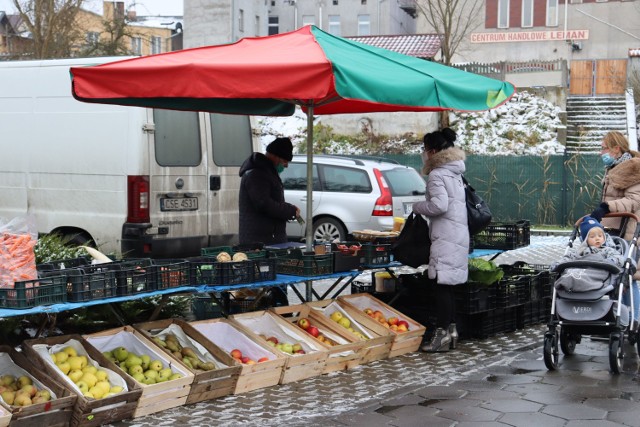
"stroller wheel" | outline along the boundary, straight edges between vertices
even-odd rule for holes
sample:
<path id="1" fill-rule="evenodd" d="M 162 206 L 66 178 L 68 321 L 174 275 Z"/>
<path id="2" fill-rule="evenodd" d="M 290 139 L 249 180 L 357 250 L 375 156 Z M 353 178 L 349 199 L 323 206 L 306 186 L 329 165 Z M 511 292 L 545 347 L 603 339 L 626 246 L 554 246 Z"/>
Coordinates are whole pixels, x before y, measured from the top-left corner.
<path id="1" fill-rule="evenodd" d="M 556 370 L 558 366 L 559 357 L 558 346 L 558 338 L 556 332 L 547 332 L 544 338 L 543 353 L 544 363 L 548 370 Z"/>
<path id="2" fill-rule="evenodd" d="M 621 342 L 622 338 L 619 334 L 611 333 L 609 341 L 609 361 L 611 372 L 615 374 L 619 374 L 622 370 L 623 360 L 624 355 L 623 350 L 623 346 Z"/>
<path id="3" fill-rule="evenodd" d="M 574 354 L 577 341 L 576 337 L 565 329 L 561 327 L 560 334 L 560 346 L 562 351 L 564 355 L 572 355 Z"/>

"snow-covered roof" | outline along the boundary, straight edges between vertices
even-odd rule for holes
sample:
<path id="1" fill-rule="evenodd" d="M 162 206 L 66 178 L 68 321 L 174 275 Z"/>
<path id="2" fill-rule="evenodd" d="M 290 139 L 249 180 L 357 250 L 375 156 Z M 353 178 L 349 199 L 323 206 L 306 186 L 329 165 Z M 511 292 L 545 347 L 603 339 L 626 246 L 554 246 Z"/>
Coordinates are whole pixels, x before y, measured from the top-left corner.
<path id="1" fill-rule="evenodd" d="M 174 30 L 176 29 L 178 24 L 183 27 L 183 16 L 137 16 L 135 21 L 129 22 L 129 24 L 127 25 L 134 26 L 156 28 L 168 28 Z"/>

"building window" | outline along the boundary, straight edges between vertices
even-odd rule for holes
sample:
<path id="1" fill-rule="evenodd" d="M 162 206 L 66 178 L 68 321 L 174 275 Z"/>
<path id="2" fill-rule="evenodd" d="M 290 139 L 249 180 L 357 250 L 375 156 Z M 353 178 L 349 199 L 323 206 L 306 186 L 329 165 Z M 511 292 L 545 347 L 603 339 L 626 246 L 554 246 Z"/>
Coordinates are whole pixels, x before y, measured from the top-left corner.
<path id="1" fill-rule="evenodd" d="M 131 45 L 131 49 L 134 55 L 141 55 L 142 51 L 141 46 L 142 48 L 142 42 L 140 37 L 133 37 L 131 41 L 132 41 Z"/>
<path id="2" fill-rule="evenodd" d="M 333 35 L 337 36 L 341 36 L 340 15 L 329 15 L 328 17 L 329 21 L 328 32 Z"/>
<path id="3" fill-rule="evenodd" d="M 151 40 L 151 53 L 153 54 L 157 54 L 161 53 L 161 37 L 157 36 L 153 36 Z"/>
<path id="4" fill-rule="evenodd" d="M 276 4 L 275 0 L 272 0 L 271 2 L 271 6 L 274 7 L 276 6 Z"/>
<path id="5" fill-rule="evenodd" d="M 313 25 L 315 25 L 315 16 L 313 15 L 303 15 L 302 18 L 302 26 Z"/>
<path id="6" fill-rule="evenodd" d="M 257 14 L 255 17 L 255 33 L 254 31 L 255 36 L 259 36 L 260 34 L 260 18 Z"/>
<path id="7" fill-rule="evenodd" d="M 521 26 L 525 28 L 529 27 L 533 27 L 533 0 L 522 0 L 522 24 Z"/>
<path id="8" fill-rule="evenodd" d="M 558 26 L 558 0 L 547 0 L 546 19 L 546 26 L 553 27 Z"/>
<path id="9" fill-rule="evenodd" d="M 333 0 L 333 5 L 336 6 L 339 4 L 338 0 Z"/>
<path id="10" fill-rule="evenodd" d="M 498 28 L 509 28 L 509 0 L 498 0 Z"/>
<path id="11" fill-rule="evenodd" d="M 362 15 L 358 15 L 358 28 L 357 35 L 360 36 L 367 36 L 371 34 L 370 25 L 370 15 L 366 14 Z"/>
<path id="12" fill-rule="evenodd" d="M 238 28 L 240 32 L 244 32 L 244 11 L 243 9 L 239 9 L 238 22 Z"/>
<path id="13" fill-rule="evenodd" d="M 366 5 L 367 4 L 367 0 L 361 0 L 361 5 Z"/>
<path id="14" fill-rule="evenodd" d="M 88 45 L 92 45 L 93 46 L 98 44 L 99 40 L 99 33 L 97 32 L 87 32 L 86 35 L 86 41 Z"/>
<path id="15" fill-rule="evenodd" d="M 272 35 L 279 34 L 279 17 L 277 16 L 269 16 L 268 21 L 268 35 Z"/>

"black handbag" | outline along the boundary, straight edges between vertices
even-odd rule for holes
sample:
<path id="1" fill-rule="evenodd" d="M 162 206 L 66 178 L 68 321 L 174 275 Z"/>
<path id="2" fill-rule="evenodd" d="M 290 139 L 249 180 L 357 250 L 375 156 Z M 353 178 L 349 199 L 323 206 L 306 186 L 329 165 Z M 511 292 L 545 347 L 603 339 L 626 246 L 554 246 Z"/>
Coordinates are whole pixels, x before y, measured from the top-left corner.
<path id="1" fill-rule="evenodd" d="M 490 223 L 492 219 L 492 215 L 488 206 L 482 198 L 476 193 L 474 188 L 470 185 L 464 176 L 461 176 L 464 184 L 467 211 L 468 225 L 470 235 L 474 235 L 485 229 Z"/>
<path id="2" fill-rule="evenodd" d="M 395 242 L 391 245 L 391 251 L 394 257 L 394 260 L 406 265 L 416 268 L 429 262 L 430 247 L 431 243 L 429 233 L 429 226 L 426 220 L 420 215 L 412 212 L 407 218 L 400 234 Z"/>

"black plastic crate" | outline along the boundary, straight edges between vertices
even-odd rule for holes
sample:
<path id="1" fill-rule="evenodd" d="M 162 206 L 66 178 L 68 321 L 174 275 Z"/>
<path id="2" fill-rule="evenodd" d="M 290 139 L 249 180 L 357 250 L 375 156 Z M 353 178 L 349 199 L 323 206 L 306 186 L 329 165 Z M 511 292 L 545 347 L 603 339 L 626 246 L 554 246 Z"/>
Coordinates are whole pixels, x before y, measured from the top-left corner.
<path id="1" fill-rule="evenodd" d="M 518 318 L 518 323 L 517 325 L 518 329 L 537 324 L 546 323 L 550 314 L 550 304 L 547 306 L 548 299 L 538 299 L 527 302 L 517 308 Z"/>
<path id="2" fill-rule="evenodd" d="M 300 276 L 313 276 L 333 273 L 333 259 L 332 254 L 317 255 L 313 253 L 306 254 L 300 250 L 292 250 L 284 256 L 277 258 L 276 270 L 278 274 L 284 274 Z"/>
<path id="3" fill-rule="evenodd" d="M 333 258 L 333 272 L 339 272 L 357 270 L 360 266 L 360 257 L 356 255 L 348 254 L 340 252 L 332 252 L 331 254 Z"/>
<path id="4" fill-rule="evenodd" d="M 354 280 L 351 284 L 351 294 L 366 293 L 373 294 L 375 291 L 375 287 L 373 283 L 366 283 L 355 281 Z"/>
<path id="5" fill-rule="evenodd" d="M 458 314 L 456 317 L 456 326 L 461 339 L 471 338 L 484 339 L 500 333 L 512 332 L 516 330 L 518 325 L 518 320 L 517 309 L 514 307 L 497 309 L 473 314 Z"/>
<path id="6" fill-rule="evenodd" d="M 152 290 L 161 290 L 179 287 L 188 286 L 191 284 L 191 267 L 188 261 L 184 260 L 154 260 L 152 266 L 150 267 L 152 276 Z"/>
<path id="7" fill-rule="evenodd" d="M 70 259 L 56 260 L 44 263 L 39 264 L 36 266 L 38 271 L 56 271 L 66 269 L 79 267 L 89 265 L 91 264 L 91 258 L 87 256 Z"/>
<path id="8" fill-rule="evenodd" d="M 360 263 L 365 266 L 376 266 L 389 264 L 391 260 L 391 244 L 385 243 L 368 242 L 362 244 L 362 248 L 359 252 L 360 256 Z"/>
<path id="9" fill-rule="evenodd" d="M 496 286 L 492 285 L 488 286 L 477 282 L 468 282 L 454 287 L 456 300 L 456 312 L 463 314 L 473 314 L 481 312 L 485 312 L 496 308 Z"/>
<path id="10" fill-rule="evenodd" d="M 473 241 L 474 248 L 479 249 L 500 249 L 509 250 L 530 245 L 530 224 L 528 220 L 522 220 L 515 223 L 509 223 L 499 222 L 489 224 L 486 229 L 474 236 Z"/>
<path id="11" fill-rule="evenodd" d="M 209 295 L 205 294 L 194 294 L 191 303 L 191 308 L 193 313 L 196 320 L 204 320 L 222 317 L 222 312 L 221 308 Z"/>
<path id="12" fill-rule="evenodd" d="M 13 288 L 0 288 L 0 308 L 15 309 L 24 309 L 67 302 L 66 281 L 66 277 L 63 275 L 48 276 L 32 280 L 21 281 L 15 282 Z"/>
<path id="13" fill-rule="evenodd" d="M 502 279 L 495 285 L 496 289 L 496 308 L 504 308 L 516 306 L 525 302 L 528 300 L 528 276 L 514 276 L 512 277 L 506 277 Z"/>
<path id="14" fill-rule="evenodd" d="M 201 255 L 209 257 L 215 257 L 222 252 L 226 252 L 232 257 L 239 252 L 245 253 L 248 259 L 265 258 L 267 254 L 266 250 L 262 249 L 262 245 L 239 245 L 232 247 L 228 246 L 210 247 L 201 249 Z"/>
<path id="15" fill-rule="evenodd" d="M 254 266 L 254 282 L 268 281 L 276 280 L 276 259 L 268 259 L 250 259 Z"/>
<path id="16" fill-rule="evenodd" d="M 80 269 L 86 274 L 103 273 L 111 272 L 115 275 L 116 283 L 116 296 L 125 296 L 154 291 L 154 280 L 151 259 L 133 259 L 131 260 L 123 260 L 107 263 L 85 266 Z"/>
<path id="17" fill-rule="evenodd" d="M 66 276 L 67 282 L 67 301 L 72 302 L 84 302 L 97 300 L 117 296 L 116 277 L 115 271 L 105 269 L 92 271 L 87 271 L 83 268 L 74 268 L 60 271 Z"/>
<path id="18" fill-rule="evenodd" d="M 203 257 L 190 260 L 192 280 L 195 285 L 226 285 L 252 283 L 256 281 L 256 265 L 254 261 L 250 260 L 235 262 L 219 262 L 213 257 Z"/>

